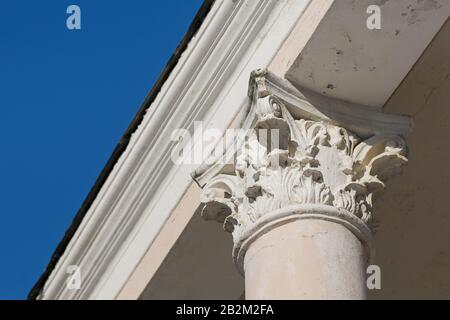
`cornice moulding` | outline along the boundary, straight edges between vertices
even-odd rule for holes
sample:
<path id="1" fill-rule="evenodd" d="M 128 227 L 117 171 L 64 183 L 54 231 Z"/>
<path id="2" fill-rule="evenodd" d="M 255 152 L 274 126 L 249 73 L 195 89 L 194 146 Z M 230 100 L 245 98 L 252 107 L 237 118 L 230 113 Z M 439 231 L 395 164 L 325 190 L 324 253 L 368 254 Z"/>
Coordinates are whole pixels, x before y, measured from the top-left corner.
<path id="1" fill-rule="evenodd" d="M 302 13 L 309 1 L 305 0 L 255 1 L 216 1 L 200 29 L 191 41 L 138 128 L 131 138 L 128 146 L 105 183 L 49 278 L 39 298 L 44 299 L 114 299 L 152 242 L 191 182 L 189 174 L 194 168 L 187 166 L 176 166 L 170 159 L 170 154 L 175 144 L 171 139 L 172 130 L 181 128 L 190 129 L 197 120 L 225 130 L 246 100 L 241 84 L 247 81 L 247 74 L 254 68 L 267 66 Z M 70 264 L 80 266 L 83 284 L 81 290 L 68 290 L 65 284 L 67 278 L 66 269 Z M 233 102 L 230 107 L 224 108 L 225 101 L 230 102 L 230 96 Z"/>

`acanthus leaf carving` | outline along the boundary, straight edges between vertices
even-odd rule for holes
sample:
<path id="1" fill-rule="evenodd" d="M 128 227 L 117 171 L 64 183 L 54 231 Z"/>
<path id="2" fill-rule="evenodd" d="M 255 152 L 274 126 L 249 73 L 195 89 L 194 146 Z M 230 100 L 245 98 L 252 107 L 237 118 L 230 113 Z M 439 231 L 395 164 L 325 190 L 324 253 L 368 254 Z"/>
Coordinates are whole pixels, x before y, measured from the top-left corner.
<path id="1" fill-rule="evenodd" d="M 376 128 L 371 136 L 367 137 L 365 132 L 373 130 L 365 128 L 361 136 L 326 118 L 320 119 L 309 119 L 296 116 L 301 112 L 292 112 L 292 87 L 284 91 L 279 88 L 283 80 L 275 79 L 276 85 L 267 80 L 267 72 L 257 72 L 252 75 L 251 89 L 252 106 L 247 123 L 252 123 L 251 129 L 239 147 L 234 162 L 234 174 L 219 174 L 204 185 L 202 202 L 206 204 L 202 214 L 206 217 L 224 221 L 226 230 L 232 232 L 235 243 L 240 243 L 244 234 L 262 219 L 266 219 L 273 212 L 286 207 L 304 205 L 331 206 L 350 217 L 349 221 L 359 221 L 360 225 L 370 228 L 373 217 L 373 200 L 375 195 L 385 187 L 385 182 L 399 167 L 407 162 L 405 142 L 400 134 L 378 134 Z M 402 120 L 395 116 L 396 123 Z"/>

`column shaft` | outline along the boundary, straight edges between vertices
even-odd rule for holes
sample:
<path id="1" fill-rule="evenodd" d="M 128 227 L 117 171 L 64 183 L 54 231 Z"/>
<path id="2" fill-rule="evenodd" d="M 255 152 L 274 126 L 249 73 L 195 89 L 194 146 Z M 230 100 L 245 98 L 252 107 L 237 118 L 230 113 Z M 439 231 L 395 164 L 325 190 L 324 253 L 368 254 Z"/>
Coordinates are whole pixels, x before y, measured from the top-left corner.
<path id="1" fill-rule="evenodd" d="M 253 242 L 246 253 L 244 263 L 246 295 L 246 299 L 366 299 L 366 281 L 365 274 L 367 257 L 364 247 L 358 238 L 345 227 L 337 223 L 316 219 L 305 219 L 295 221 L 276 227 Z"/>

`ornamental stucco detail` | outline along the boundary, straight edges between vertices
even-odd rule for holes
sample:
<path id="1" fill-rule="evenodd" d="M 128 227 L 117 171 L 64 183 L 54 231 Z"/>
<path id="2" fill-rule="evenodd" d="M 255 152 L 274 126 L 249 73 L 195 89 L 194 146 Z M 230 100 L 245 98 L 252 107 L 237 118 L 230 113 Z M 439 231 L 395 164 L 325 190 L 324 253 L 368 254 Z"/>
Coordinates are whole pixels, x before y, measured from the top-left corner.
<path id="1" fill-rule="evenodd" d="M 297 99 L 292 99 L 295 90 L 273 76 L 271 82 L 266 71 L 253 72 L 250 83 L 250 95 L 252 106 L 244 127 L 248 127 L 248 133 L 244 139 L 238 143 L 237 151 L 233 156 L 231 165 L 220 167 L 211 167 L 196 176 L 206 176 L 201 200 L 205 205 L 202 213 L 205 218 L 223 221 L 225 230 L 232 232 L 235 243 L 242 241 L 245 234 L 262 220 L 269 221 L 272 213 L 284 208 L 316 205 L 332 207 L 358 224 L 370 230 L 374 216 L 372 203 L 384 188 L 386 180 L 406 162 L 406 146 L 401 134 L 397 134 L 393 128 L 395 123 L 410 120 L 397 117 L 390 119 L 389 115 L 374 118 L 370 112 L 367 116 L 379 120 L 370 122 L 374 127 L 368 129 L 362 124 L 353 127 L 362 134 L 346 129 L 344 120 L 337 123 L 332 118 L 319 116 L 323 110 L 309 109 L 308 116 L 302 116 L 302 111 L 307 107 L 311 108 L 304 96 L 296 95 Z"/>

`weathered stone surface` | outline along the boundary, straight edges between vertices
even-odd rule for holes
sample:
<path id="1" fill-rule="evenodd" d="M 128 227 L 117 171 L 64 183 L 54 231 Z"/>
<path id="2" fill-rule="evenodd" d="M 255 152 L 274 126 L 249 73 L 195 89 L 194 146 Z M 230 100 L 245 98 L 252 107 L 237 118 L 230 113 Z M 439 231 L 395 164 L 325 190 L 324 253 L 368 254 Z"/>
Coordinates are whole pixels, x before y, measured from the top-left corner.
<path id="1" fill-rule="evenodd" d="M 311 117 L 297 117 L 305 104 L 305 97 L 293 99 L 295 91 L 288 86 L 282 87 L 283 80 L 275 79 L 265 71 L 257 71 L 252 74 L 249 94 L 252 99 L 252 106 L 244 127 L 249 133 L 237 143 L 236 153 L 224 157 L 233 160 L 226 167 L 218 162 L 202 173 L 207 178 L 203 187 L 202 201 L 205 205 L 202 214 L 205 218 L 223 221 L 225 230 L 232 232 L 235 245 L 235 260 L 242 260 L 241 245 L 250 237 L 264 229 L 268 224 L 287 215 L 314 214 L 321 219 L 331 219 L 347 226 L 370 248 L 373 201 L 385 186 L 385 181 L 406 162 L 406 146 L 401 134 L 393 134 L 393 129 L 385 130 L 392 133 L 379 133 L 383 124 L 400 122 L 408 129 L 409 118 L 368 113 L 367 119 L 354 121 L 350 112 L 347 121 L 373 124 L 372 128 L 360 129 L 364 138 L 339 124 L 345 121 L 333 121 L 324 116 L 320 117 L 320 107 L 308 105 Z M 346 107 L 347 113 L 352 108 Z"/>

